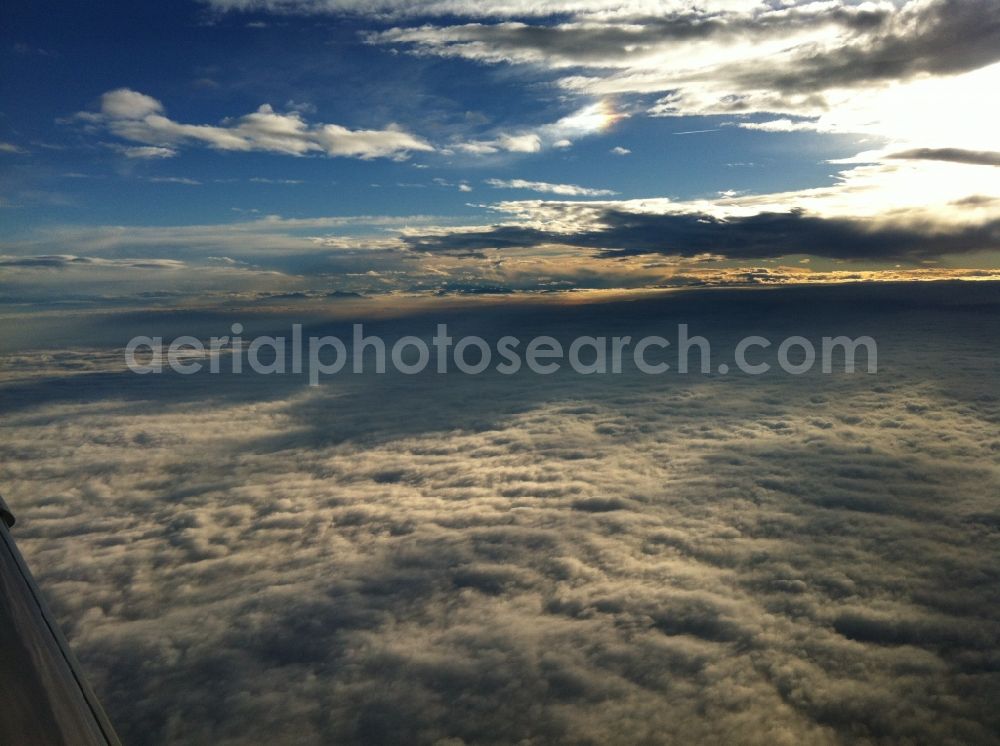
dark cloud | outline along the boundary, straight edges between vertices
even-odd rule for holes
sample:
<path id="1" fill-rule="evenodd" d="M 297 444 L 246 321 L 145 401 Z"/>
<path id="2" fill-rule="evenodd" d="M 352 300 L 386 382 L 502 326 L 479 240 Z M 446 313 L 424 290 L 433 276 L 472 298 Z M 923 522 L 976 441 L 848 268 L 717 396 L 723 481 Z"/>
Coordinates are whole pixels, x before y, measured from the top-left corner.
<path id="1" fill-rule="evenodd" d="M 728 71 L 734 80 L 749 88 L 766 88 L 787 93 L 821 91 L 830 88 L 905 79 L 921 74 L 952 75 L 984 67 L 1000 59 L 1000 5 L 990 0 L 937 0 L 905 6 L 872 36 L 829 49 L 816 50 L 808 48 L 797 54 L 785 70 L 769 69 L 765 60 L 756 69 L 732 68 Z"/>
<path id="2" fill-rule="evenodd" d="M 161 269 L 166 268 L 175 269 L 185 266 L 183 262 L 170 259 L 110 259 L 94 257 L 67 255 L 36 255 L 32 256 L 0 256 L 0 267 L 35 268 L 46 268 L 61 269 L 69 267 L 88 266 L 115 268 Z"/>
<path id="3" fill-rule="evenodd" d="M 886 157 L 897 159 L 934 160 L 974 165 L 1000 166 L 1000 152 L 994 151 L 977 151 L 958 148 L 918 148 L 890 154 Z"/>
<path id="4" fill-rule="evenodd" d="M 942 255 L 1000 248 L 1000 220 L 990 220 L 977 225 L 943 226 L 914 220 L 889 224 L 863 219 L 817 217 L 801 211 L 769 212 L 743 217 L 720 218 L 704 213 L 659 214 L 639 213 L 607 207 L 593 221 L 601 227 L 590 230 L 566 233 L 527 227 L 500 225 L 485 231 L 404 237 L 411 249 L 434 252 L 535 247 L 546 244 L 560 244 L 598 250 L 608 258 L 631 254 L 656 253 L 689 257 L 706 253 L 740 259 L 760 259 L 800 254 L 842 259 L 924 259 Z"/>
<path id="5" fill-rule="evenodd" d="M 16 257 L 0 257 L 0 266 L 13 267 L 42 268 L 62 268 L 67 266 L 93 263 L 86 257 L 81 257 L 66 255 L 40 255 L 36 256 Z"/>

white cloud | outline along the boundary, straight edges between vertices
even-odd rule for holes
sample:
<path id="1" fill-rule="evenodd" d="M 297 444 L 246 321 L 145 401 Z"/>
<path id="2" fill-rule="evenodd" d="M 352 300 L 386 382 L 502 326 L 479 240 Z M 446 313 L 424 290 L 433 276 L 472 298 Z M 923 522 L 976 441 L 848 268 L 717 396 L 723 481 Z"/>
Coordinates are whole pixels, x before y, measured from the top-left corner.
<path id="1" fill-rule="evenodd" d="M 620 111 L 608 100 L 600 100 L 577 109 L 555 121 L 514 132 L 498 132 L 492 138 L 464 141 L 452 144 L 450 149 L 476 155 L 491 155 L 502 151 L 517 153 L 534 153 L 550 147 L 557 148 L 571 147 L 575 139 L 597 135 L 608 130 L 628 115 Z"/>
<path id="2" fill-rule="evenodd" d="M 158 159 L 174 157 L 178 152 L 175 148 L 155 146 L 125 146 L 121 150 L 127 158 Z"/>
<path id="3" fill-rule="evenodd" d="M 538 152 L 541 148 L 541 141 L 538 135 L 534 133 L 529 133 L 521 135 L 517 135 L 501 134 L 498 140 L 499 146 L 503 149 L 512 152 L 518 152 L 525 153 Z"/>
<path id="4" fill-rule="evenodd" d="M 252 177 L 248 180 L 252 183 L 255 183 L 277 185 L 298 185 L 303 183 L 303 180 L 289 179 L 278 179 L 266 177 Z"/>
<path id="5" fill-rule="evenodd" d="M 629 155 L 632 151 L 630 149 L 620 146 L 615 146 L 609 151 L 613 154 L 621 156 Z"/>
<path id="6" fill-rule="evenodd" d="M 141 119 L 149 115 L 162 113 L 163 107 L 159 101 L 147 95 L 128 89 L 123 88 L 107 92 L 101 96 L 101 112 L 106 116 L 113 119 Z"/>
<path id="7" fill-rule="evenodd" d="M 153 183 L 165 183 L 186 185 L 193 186 L 203 184 L 199 181 L 188 177 L 168 177 L 148 177 L 146 180 Z"/>
<path id="8" fill-rule="evenodd" d="M 760 122 L 743 122 L 736 124 L 741 128 L 769 132 L 816 131 L 817 125 L 811 121 L 793 121 L 787 118 Z M 676 133 L 679 134 L 690 134 L 688 133 Z"/>
<path id="9" fill-rule="evenodd" d="M 610 196 L 616 194 L 613 190 L 589 188 L 571 184 L 564 184 L 516 179 L 504 180 L 491 177 L 484 182 L 495 188 L 521 189 L 567 196 Z"/>
<path id="10" fill-rule="evenodd" d="M 538 133 L 531 132 L 518 134 L 501 133 L 493 140 L 474 140 L 456 143 L 451 146 L 452 149 L 473 155 L 491 155 L 502 151 L 513 153 L 532 153 L 539 152 L 542 148 L 542 141 Z"/>
<path id="11" fill-rule="evenodd" d="M 124 151 L 131 157 L 167 157 L 179 146 L 193 143 L 227 151 L 262 151 L 302 156 L 311 153 L 367 159 L 383 157 L 402 158 L 412 151 L 433 151 L 433 147 L 424 140 L 394 125 L 378 130 L 352 130 L 337 124 L 308 124 L 299 112 L 278 113 L 267 103 L 256 111 L 220 125 L 196 125 L 180 123 L 168 118 L 161 103 L 152 97 L 127 89 L 120 89 L 103 94 L 100 113 L 82 112 L 78 117 L 89 124 L 102 126 L 121 138 L 147 144 L 144 148 Z"/>
<path id="12" fill-rule="evenodd" d="M 493 142 L 483 141 L 470 141 L 468 142 L 462 142 L 454 144 L 449 150 L 456 150 L 475 155 L 486 155 L 498 152 L 498 144 Z"/>

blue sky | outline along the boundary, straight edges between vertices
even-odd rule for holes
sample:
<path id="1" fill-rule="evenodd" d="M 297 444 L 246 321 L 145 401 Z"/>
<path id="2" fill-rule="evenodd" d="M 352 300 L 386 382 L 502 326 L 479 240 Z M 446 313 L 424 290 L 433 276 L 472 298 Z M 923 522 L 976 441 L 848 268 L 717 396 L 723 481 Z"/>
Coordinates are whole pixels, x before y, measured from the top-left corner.
<path id="1" fill-rule="evenodd" d="M 2 30 L 3 106 L 0 116 L 0 248 L 7 271 L 1 290 L 12 298 L 42 297 L 66 283 L 104 295 L 154 288 L 176 288 L 199 278 L 199 292 L 353 289 L 368 292 L 440 291 L 435 279 L 525 291 L 759 282 L 764 268 L 774 281 L 827 281 L 859 272 L 880 279 L 993 270 L 999 244 L 995 105 L 985 93 L 1000 78 L 997 9 L 991 2 L 944 2 L 804 4 L 713 1 L 695 10 L 681 2 L 580 2 L 481 4 L 445 1 L 356 3 L 351 0 L 212 0 L 188 3 L 14 3 Z M 461 245 L 470 230 L 476 245 Z"/>

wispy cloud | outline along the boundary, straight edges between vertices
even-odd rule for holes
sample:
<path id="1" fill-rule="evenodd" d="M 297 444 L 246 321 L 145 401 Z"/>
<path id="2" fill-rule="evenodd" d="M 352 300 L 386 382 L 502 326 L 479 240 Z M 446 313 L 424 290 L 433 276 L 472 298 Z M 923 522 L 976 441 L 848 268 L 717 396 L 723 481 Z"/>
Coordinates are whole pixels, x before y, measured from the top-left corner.
<path id="1" fill-rule="evenodd" d="M 520 153 L 535 153 L 550 148 L 569 148 L 577 139 L 598 135 L 609 130 L 619 121 L 629 115 L 616 109 L 609 100 L 600 100 L 579 108 L 553 122 L 515 131 L 499 131 L 487 139 L 476 139 L 454 142 L 442 151 L 446 153 L 454 151 L 480 156 L 495 154 L 499 152 Z"/>
<path id="2" fill-rule="evenodd" d="M 171 158 L 177 155 L 178 151 L 174 147 L 151 146 L 123 146 L 116 144 L 112 144 L 112 147 L 131 159 L 160 159 Z"/>
<path id="3" fill-rule="evenodd" d="M 514 189 L 520 189 L 566 196 L 611 196 L 616 194 L 614 190 L 591 188 L 570 184 L 552 183 L 519 179 L 511 179 L 507 180 L 491 178 L 484 181 L 485 183 L 495 188 Z"/>
<path id="4" fill-rule="evenodd" d="M 146 180 L 153 183 L 163 183 L 196 186 L 201 185 L 202 181 L 187 177 L 161 176 L 163 177 L 148 177 Z"/>
<path id="5" fill-rule="evenodd" d="M 303 183 L 303 180 L 293 179 L 272 178 L 266 177 L 252 177 L 248 180 L 252 183 L 255 183 L 277 185 L 298 185 Z"/>
<path id="6" fill-rule="evenodd" d="M 61 269 L 84 266 L 141 269 L 182 269 L 186 266 L 184 262 L 167 259 L 112 259 L 65 254 L 61 255 L 17 256 L 8 256 L 0 255 L 0 266 L 7 267 Z"/>

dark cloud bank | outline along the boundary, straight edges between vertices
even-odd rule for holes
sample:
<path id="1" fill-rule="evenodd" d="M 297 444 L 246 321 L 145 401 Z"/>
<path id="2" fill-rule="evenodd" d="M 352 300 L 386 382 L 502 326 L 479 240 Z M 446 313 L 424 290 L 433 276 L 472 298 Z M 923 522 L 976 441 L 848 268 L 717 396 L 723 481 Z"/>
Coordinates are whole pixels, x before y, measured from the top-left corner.
<path id="1" fill-rule="evenodd" d="M 462 253 L 475 250 L 535 247 L 547 244 L 561 244 L 601 250 L 609 257 L 652 253 L 688 257 L 707 253 L 737 259 L 763 259 L 798 254 L 853 260 L 920 259 L 1000 248 L 1000 220 L 989 220 L 969 225 L 935 225 L 919 219 L 894 223 L 874 223 L 869 219 L 819 217 L 797 210 L 721 218 L 705 213 L 654 214 L 628 211 L 609 206 L 600 211 L 593 229 L 567 233 L 510 225 L 499 225 L 483 231 L 408 236 L 404 239 L 413 250 Z"/>
<path id="2" fill-rule="evenodd" d="M 2 483 L 19 516 L 18 539 L 127 743 L 561 744 L 718 743 L 793 744 L 998 743 L 1000 531 L 995 344 L 1000 321 L 997 285 L 931 285 L 702 292 L 573 308 L 491 306 L 452 318 L 457 333 L 652 333 L 686 322 L 721 348 L 743 334 L 872 334 L 881 344 L 878 375 L 596 377 L 402 376 L 336 378 L 317 390 L 285 378 L 160 378 L 120 373 L 108 350 L 15 353 L 4 359 Z M 392 322 L 396 333 L 432 332 L 427 318 Z"/>
<path id="3" fill-rule="evenodd" d="M 928 160 L 936 160 L 974 165 L 1000 166 L 1000 152 L 992 151 L 979 151 L 957 148 L 918 148 L 892 154 L 888 157 L 899 159 Z"/>

